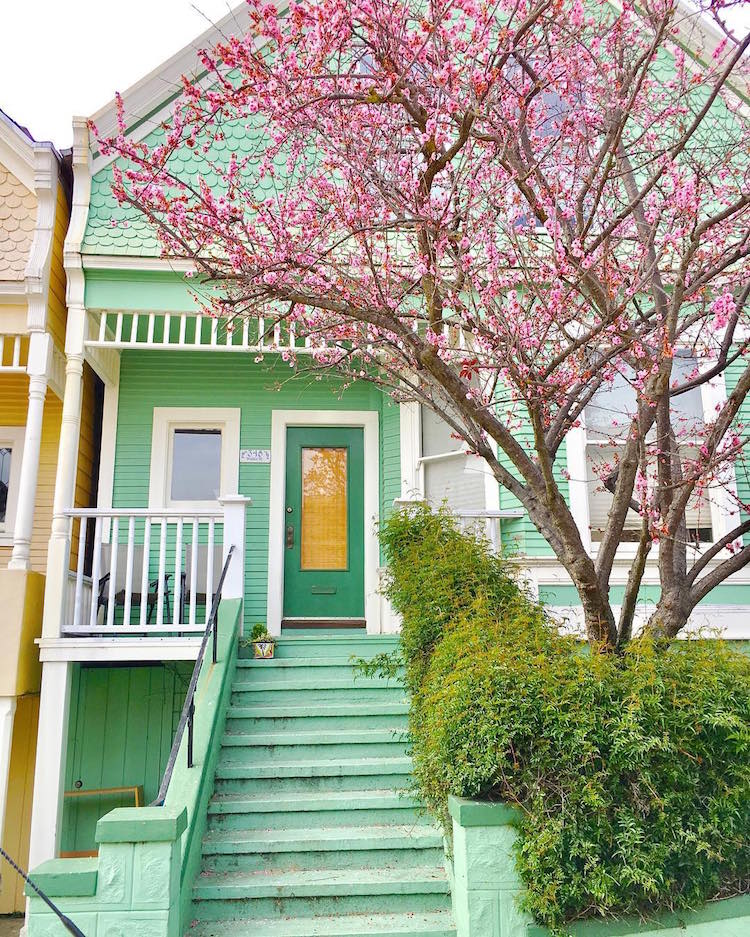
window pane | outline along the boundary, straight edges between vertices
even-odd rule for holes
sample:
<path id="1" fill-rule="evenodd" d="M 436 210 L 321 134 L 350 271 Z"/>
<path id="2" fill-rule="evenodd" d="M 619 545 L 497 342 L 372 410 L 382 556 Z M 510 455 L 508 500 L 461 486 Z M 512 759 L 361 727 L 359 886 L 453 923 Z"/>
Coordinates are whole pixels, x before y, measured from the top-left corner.
<path id="1" fill-rule="evenodd" d="M 172 463 L 171 496 L 172 501 L 214 501 L 218 499 L 220 492 L 221 430 L 211 430 L 178 429 L 174 431 Z"/>
<path id="2" fill-rule="evenodd" d="M 598 391 L 586 408 L 585 415 L 587 432 L 589 436 L 615 437 L 624 435 L 629 424 L 636 412 L 637 407 L 635 390 L 623 375 L 617 374 L 612 382 Z"/>
<path id="3" fill-rule="evenodd" d="M 704 422 L 701 388 L 697 387 L 671 398 L 672 425 L 678 437 L 692 434 L 702 429 Z M 697 360 L 689 357 L 675 356 L 673 363 L 671 382 L 672 388 L 678 387 L 697 377 Z"/>
<path id="4" fill-rule="evenodd" d="M 348 526 L 347 483 L 347 470 L 348 452 L 346 448 L 310 448 L 302 448 L 302 469 L 301 570 L 345 570 L 348 565 L 347 530 Z"/>
<path id="5" fill-rule="evenodd" d="M 12 451 L 10 447 L 0 447 L 0 523 L 5 523 L 7 507 L 11 460 Z"/>
<path id="6" fill-rule="evenodd" d="M 615 447 L 587 446 L 587 482 L 589 498 L 590 525 L 592 542 L 599 542 L 602 538 L 602 534 L 607 524 L 608 515 L 613 499 L 612 493 L 605 488 L 601 479 L 616 467 L 616 451 Z M 641 516 L 632 509 L 627 512 L 622 538 L 623 542 L 637 540 L 641 524 Z"/>

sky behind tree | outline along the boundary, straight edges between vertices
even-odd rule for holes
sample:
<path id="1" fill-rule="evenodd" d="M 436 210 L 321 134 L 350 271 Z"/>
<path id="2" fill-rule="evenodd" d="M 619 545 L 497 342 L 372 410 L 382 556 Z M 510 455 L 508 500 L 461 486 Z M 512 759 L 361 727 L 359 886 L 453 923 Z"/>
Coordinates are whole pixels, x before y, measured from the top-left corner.
<path id="1" fill-rule="evenodd" d="M 2 12 L 2 40 L 0 44 L 0 108 L 29 130 L 37 140 L 51 140 L 60 148 L 72 146 L 72 116 L 90 116 L 114 97 L 114 92 L 125 90 L 199 36 L 212 22 L 216 22 L 239 5 L 238 0 L 70 0 L 66 4 L 56 0 L 5 0 Z M 735 12 L 734 20 L 741 30 L 750 29 L 750 1 L 746 9 Z"/>

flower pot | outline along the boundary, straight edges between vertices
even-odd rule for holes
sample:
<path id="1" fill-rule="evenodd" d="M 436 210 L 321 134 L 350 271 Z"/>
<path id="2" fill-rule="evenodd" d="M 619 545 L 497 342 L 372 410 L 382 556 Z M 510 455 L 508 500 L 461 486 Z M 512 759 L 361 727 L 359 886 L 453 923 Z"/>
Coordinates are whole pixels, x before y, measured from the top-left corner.
<path id="1" fill-rule="evenodd" d="M 275 643 L 271 641 L 259 641 L 252 643 L 254 658 L 259 659 L 272 659 L 274 656 Z"/>

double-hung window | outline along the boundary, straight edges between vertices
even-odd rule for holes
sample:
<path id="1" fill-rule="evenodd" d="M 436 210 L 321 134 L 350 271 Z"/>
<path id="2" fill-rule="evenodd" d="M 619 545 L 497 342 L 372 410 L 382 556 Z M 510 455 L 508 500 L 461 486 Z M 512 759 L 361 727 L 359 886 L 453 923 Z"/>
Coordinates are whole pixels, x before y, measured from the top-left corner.
<path id="1" fill-rule="evenodd" d="M 613 381 L 596 393 L 584 412 L 586 484 L 588 499 L 588 520 L 592 545 L 596 545 L 602 539 L 613 498 L 612 492 L 604 483 L 604 479 L 615 472 L 637 407 L 637 394 L 628 375 L 617 375 Z M 704 414 L 708 408 L 711 389 L 707 383 L 673 397 L 671 401 L 671 423 L 678 441 L 681 462 L 687 466 L 696 458 L 698 437 L 704 428 Z M 711 505 L 707 497 L 700 497 L 694 492 L 686 508 L 687 540 L 696 546 L 713 539 Z M 671 382 L 673 387 L 685 384 L 697 371 L 696 358 L 677 354 L 674 359 Z M 621 541 L 626 543 L 639 540 L 641 515 L 633 510 L 628 510 Z M 647 485 L 652 485 L 655 468 L 655 429 L 651 428 L 646 445 L 652 450 L 648 460 Z"/>
<path id="2" fill-rule="evenodd" d="M 166 508 L 188 511 L 214 508 L 223 495 L 237 493 L 239 454 L 240 409 L 206 408 L 154 408 L 150 484 L 150 507 L 159 509 Z"/>

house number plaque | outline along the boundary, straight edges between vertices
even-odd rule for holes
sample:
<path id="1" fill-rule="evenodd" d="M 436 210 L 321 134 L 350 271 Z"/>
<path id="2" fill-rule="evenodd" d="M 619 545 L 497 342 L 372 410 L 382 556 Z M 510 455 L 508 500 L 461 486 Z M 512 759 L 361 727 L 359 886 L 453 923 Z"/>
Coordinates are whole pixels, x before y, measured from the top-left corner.
<path id="1" fill-rule="evenodd" d="M 271 462 L 271 449 L 240 449 L 240 464 L 267 464 Z"/>

